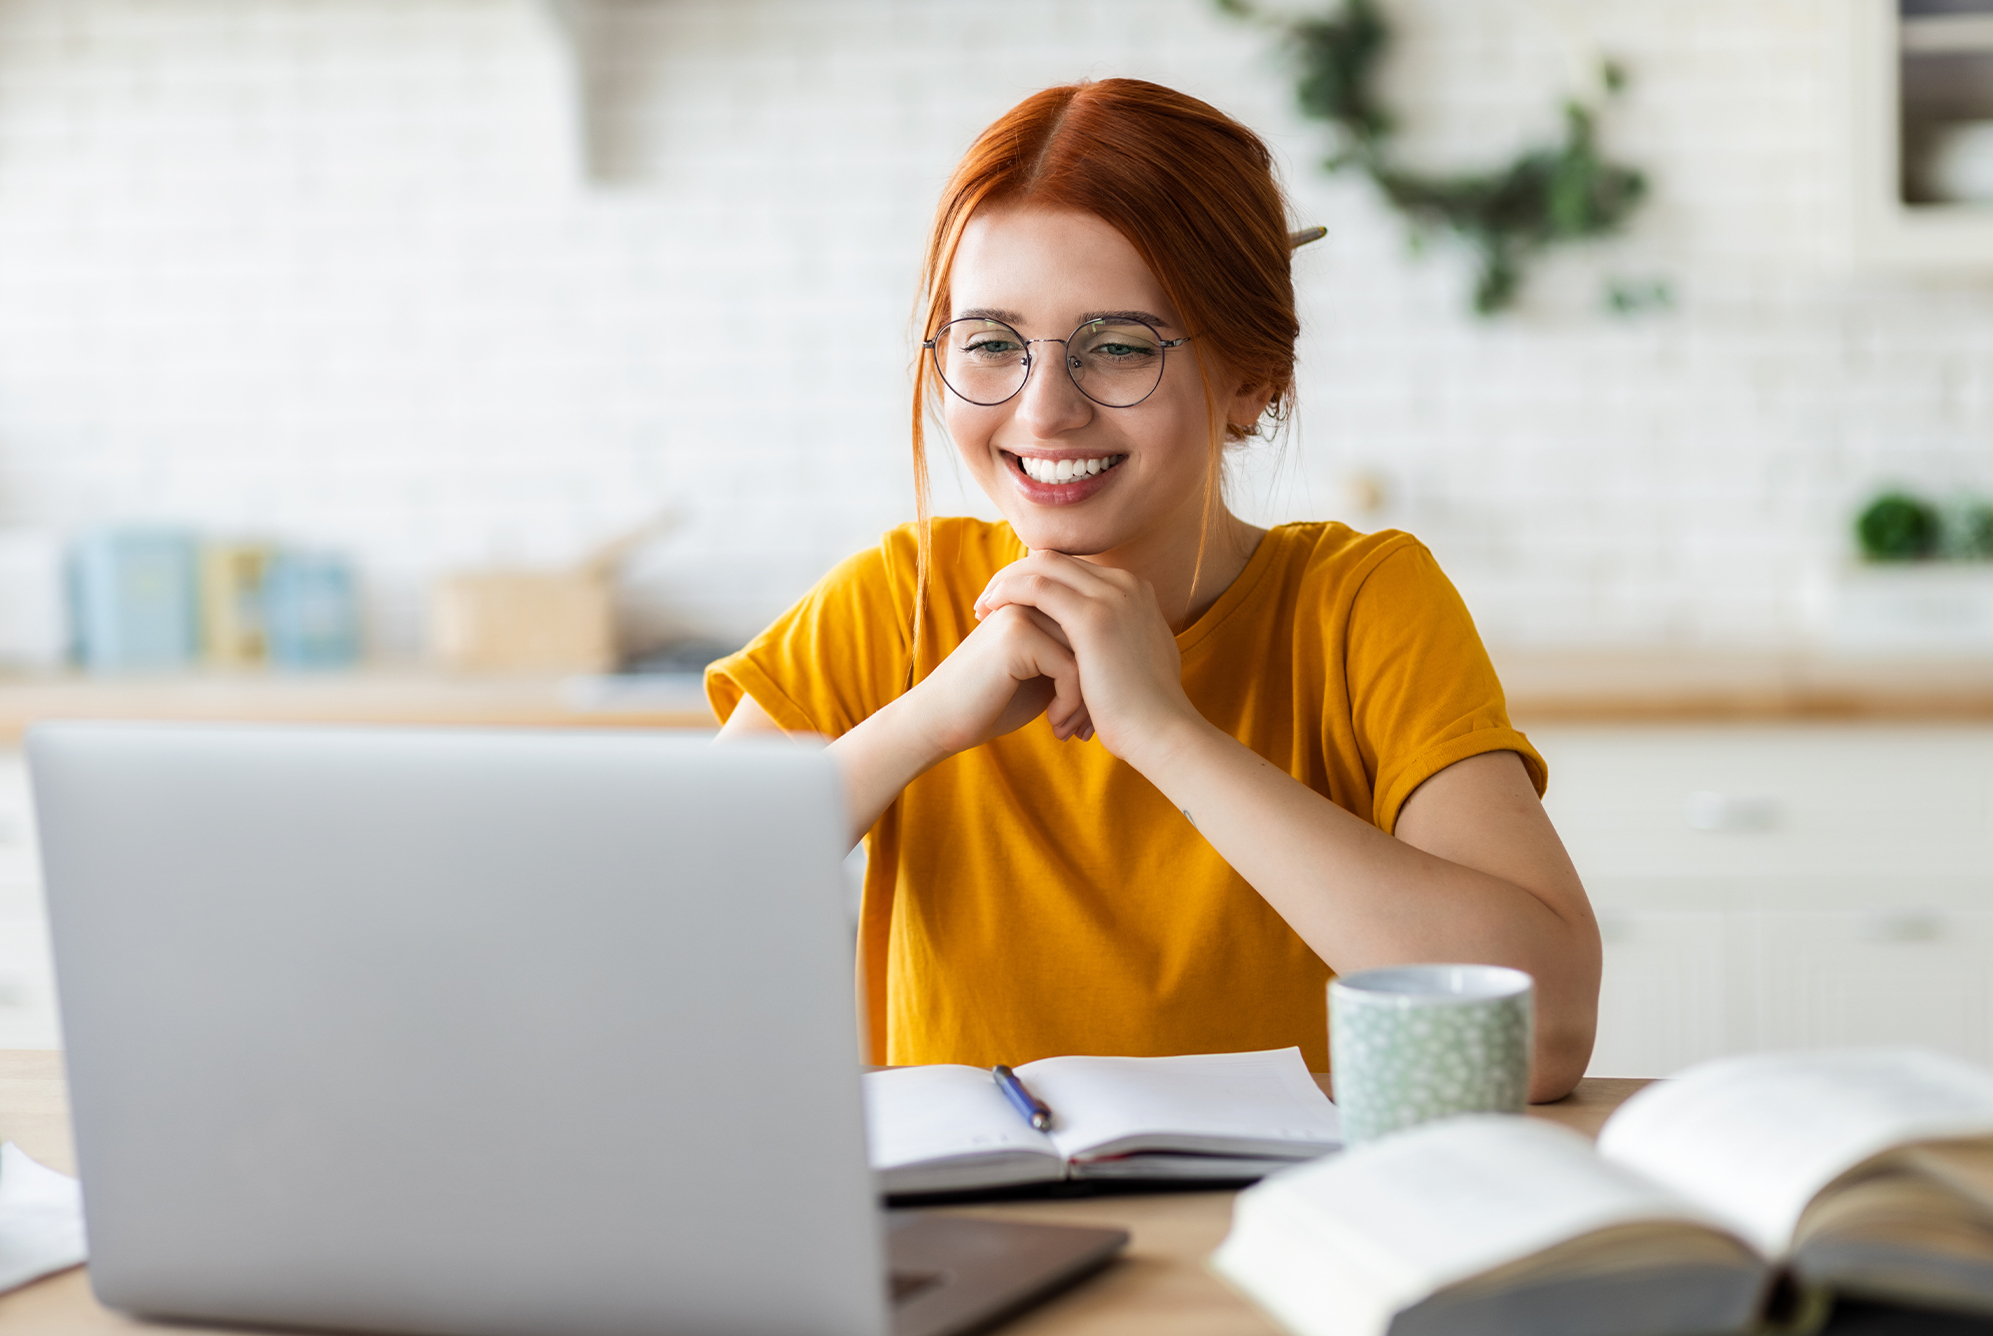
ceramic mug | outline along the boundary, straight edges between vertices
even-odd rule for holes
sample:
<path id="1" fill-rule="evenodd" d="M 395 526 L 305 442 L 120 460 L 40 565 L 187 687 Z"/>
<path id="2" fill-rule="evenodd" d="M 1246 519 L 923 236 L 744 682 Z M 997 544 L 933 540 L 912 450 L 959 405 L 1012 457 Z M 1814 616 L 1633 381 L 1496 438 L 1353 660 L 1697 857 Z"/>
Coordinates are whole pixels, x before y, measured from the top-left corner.
<path id="1" fill-rule="evenodd" d="M 1525 972 L 1507 967 L 1466 964 L 1419 964 L 1375 969 L 1333 979 L 1328 990 L 1333 1087 L 1346 1143 L 1353 1146 L 1420 1123 L 1468 1112 L 1522 1112 L 1526 1101 L 1533 1030 L 1533 979 Z"/>

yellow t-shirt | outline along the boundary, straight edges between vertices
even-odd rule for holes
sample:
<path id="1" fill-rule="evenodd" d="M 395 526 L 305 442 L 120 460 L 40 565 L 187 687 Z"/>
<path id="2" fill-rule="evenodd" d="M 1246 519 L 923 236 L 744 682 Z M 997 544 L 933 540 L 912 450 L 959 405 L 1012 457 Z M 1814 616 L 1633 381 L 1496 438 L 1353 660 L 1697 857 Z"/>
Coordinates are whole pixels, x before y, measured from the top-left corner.
<path id="1" fill-rule="evenodd" d="M 871 831 L 859 945 L 875 1062 L 993 1065 L 1069 1053 L 1152 1055 L 1300 1046 L 1313 1070 L 1327 1070 L 1326 966 L 1144 777 L 1093 742 L 1057 741 L 1043 715 L 1018 731 L 941 763 L 909 785 Z M 1541 792 L 1546 769 L 1526 738 L 1509 726 L 1502 691 L 1465 606 L 1423 545 L 1402 532 L 1361 535 L 1338 523 L 1295 523 L 1270 530 L 1234 584 L 1178 639 L 1186 693 L 1207 719 L 1345 809 L 1390 832 L 1404 801 L 1422 781 L 1456 761 L 1491 750 L 1518 751 Z M 746 648 L 708 669 L 707 693 L 722 720 L 749 694 L 782 728 L 840 736 L 904 690 L 915 583 L 915 533 L 906 525 L 840 565 Z M 996 571 L 1027 554 L 1007 524 L 938 518 L 919 672 L 923 677 L 975 627 L 972 602 Z"/>

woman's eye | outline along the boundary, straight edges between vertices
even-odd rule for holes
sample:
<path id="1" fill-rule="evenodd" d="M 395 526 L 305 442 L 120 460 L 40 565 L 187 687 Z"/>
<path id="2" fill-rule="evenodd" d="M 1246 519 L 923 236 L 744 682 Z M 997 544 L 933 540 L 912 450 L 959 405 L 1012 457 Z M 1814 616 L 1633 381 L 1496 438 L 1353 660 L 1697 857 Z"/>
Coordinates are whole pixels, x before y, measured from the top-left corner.
<path id="1" fill-rule="evenodd" d="M 982 358 L 997 358 L 1015 356 L 1022 352 L 1021 346 L 1012 340 L 996 338 L 985 338 L 972 341 L 964 345 L 963 350 L 966 355 Z"/>
<path id="2" fill-rule="evenodd" d="M 1089 357 L 1115 364 L 1125 365 L 1153 359 L 1157 351 L 1152 344 L 1104 340 L 1088 347 L 1085 354 Z"/>

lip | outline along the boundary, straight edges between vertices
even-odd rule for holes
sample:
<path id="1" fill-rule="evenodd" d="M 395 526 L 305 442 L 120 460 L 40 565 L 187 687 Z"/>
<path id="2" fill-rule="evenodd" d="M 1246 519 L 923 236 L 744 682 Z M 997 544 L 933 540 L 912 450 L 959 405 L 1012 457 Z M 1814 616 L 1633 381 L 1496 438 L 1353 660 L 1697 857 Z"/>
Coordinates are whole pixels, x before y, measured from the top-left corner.
<path id="1" fill-rule="evenodd" d="M 1019 457 L 1012 452 L 999 450 L 1000 455 L 1014 487 L 1028 500 L 1039 505 L 1056 506 L 1077 504 L 1098 493 L 1125 464 L 1125 457 L 1123 463 L 1082 480 L 1060 484 L 1045 484 L 1032 479 L 1022 471 Z M 1096 452 L 1091 454 L 1069 454 L 1034 456 L 1056 460 L 1063 458 L 1096 458 L 1100 455 Z"/>

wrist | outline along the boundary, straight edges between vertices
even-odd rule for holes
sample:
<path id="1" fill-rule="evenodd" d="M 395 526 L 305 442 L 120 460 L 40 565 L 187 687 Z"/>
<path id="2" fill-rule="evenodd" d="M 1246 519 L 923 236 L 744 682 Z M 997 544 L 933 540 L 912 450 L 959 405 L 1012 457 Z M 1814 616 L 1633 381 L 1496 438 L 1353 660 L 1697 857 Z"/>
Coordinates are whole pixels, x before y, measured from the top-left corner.
<path id="1" fill-rule="evenodd" d="M 1171 715 L 1156 723 L 1136 730 L 1137 743 L 1127 748 L 1120 758 L 1159 787 L 1167 789 L 1167 779 L 1171 772 L 1191 758 L 1214 738 L 1230 739 L 1192 708 L 1187 714 Z"/>
<path id="2" fill-rule="evenodd" d="M 934 726 L 923 707 L 926 703 L 917 684 L 914 689 L 893 699 L 866 720 L 875 735 L 873 745 L 893 756 L 909 781 L 956 752 Z"/>

